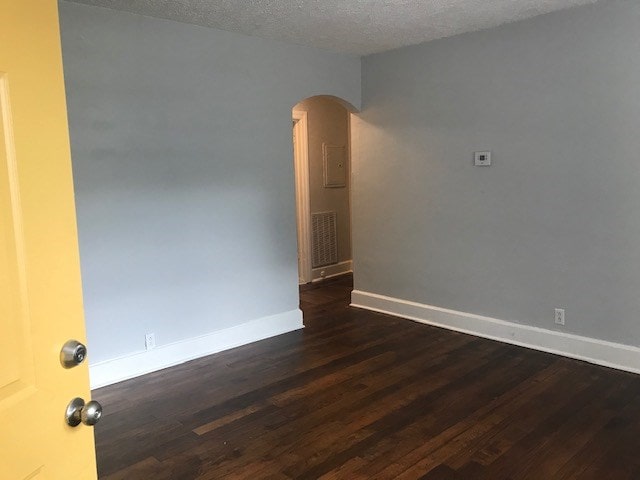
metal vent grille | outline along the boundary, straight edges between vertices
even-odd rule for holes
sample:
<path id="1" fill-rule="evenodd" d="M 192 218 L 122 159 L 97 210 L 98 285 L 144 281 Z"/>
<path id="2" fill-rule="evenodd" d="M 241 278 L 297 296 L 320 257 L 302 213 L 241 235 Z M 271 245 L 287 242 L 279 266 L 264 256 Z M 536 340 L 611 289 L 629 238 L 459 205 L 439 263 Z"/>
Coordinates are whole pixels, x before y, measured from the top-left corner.
<path id="1" fill-rule="evenodd" d="M 311 217 L 312 221 L 312 267 L 314 268 L 337 263 L 338 261 L 337 253 L 336 226 L 336 220 L 337 216 L 336 212 L 323 212 L 321 213 L 312 213 Z"/>

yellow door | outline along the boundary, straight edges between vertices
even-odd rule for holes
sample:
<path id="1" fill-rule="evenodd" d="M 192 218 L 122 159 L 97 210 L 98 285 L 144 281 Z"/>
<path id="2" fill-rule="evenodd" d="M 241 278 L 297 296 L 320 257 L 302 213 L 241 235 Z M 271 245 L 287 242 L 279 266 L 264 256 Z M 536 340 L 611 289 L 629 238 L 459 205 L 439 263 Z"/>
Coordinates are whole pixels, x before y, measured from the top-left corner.
<path id="1" fill-rule="evenodd" d="M 65 409 L 72 398 L 79 397 L 89 400 L 88 372 L 86 361 L 75 368 L 63 369 L 59 358 L 62 345 L 71 338 L 84 343 L 84 329 L 76 227 L 57 6 L 57 0 L 0 0 L 0 479 L 5 480 L 40 479 L 96 479 L 93 428 L 81 424 L 74 428 L 65 423 Z"/>

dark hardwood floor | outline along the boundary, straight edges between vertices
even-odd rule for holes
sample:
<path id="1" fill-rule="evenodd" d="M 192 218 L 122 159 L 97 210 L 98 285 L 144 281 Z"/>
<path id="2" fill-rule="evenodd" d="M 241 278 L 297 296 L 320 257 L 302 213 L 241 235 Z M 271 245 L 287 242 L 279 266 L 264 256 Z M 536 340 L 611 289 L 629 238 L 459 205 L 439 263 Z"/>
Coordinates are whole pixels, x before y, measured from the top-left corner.
<path id="1" fill-rule="evenodd" d="M 640 376 L 347 307 L 352 280 L 347 277 L 302 290 L 300 303 L 305 313 L 305 329 L 224 352 L 95 391 L 94 397 L 102 402 L 106 414 L 96 428 L 99 473 L 102 479 L 400 479 L 453 480 L 640 479 Z"/>

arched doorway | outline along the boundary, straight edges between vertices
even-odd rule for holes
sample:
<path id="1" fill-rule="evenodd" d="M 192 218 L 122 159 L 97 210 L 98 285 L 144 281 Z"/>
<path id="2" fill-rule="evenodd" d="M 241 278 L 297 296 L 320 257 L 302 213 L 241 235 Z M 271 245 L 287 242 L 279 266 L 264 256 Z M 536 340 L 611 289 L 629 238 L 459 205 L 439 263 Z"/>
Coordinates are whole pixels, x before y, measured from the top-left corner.
<path id="1" fill-rule="evenodd" d="M 345 274 L 352 272 L 351 236 L 351 193 L 350 189 L 351 141 L 350 117 L 352 109 L 346 102 L 331 96 L 314 96 L 299 102 L 292 110 L 294 158 L 296 185 L 296 196 L 299 284 L 305 284 Z"/>

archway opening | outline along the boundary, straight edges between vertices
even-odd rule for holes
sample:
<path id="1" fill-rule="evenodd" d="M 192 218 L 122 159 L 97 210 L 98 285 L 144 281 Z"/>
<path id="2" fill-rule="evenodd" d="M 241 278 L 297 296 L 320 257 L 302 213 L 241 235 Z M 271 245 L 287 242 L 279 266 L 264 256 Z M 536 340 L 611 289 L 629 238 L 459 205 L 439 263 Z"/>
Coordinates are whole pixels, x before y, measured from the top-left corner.
<path id="1" fill-rule="evenodd" d="M 315 285 L 331 281 L 350 280 L 353 269 L 351 241 L 351 114 L 355 109 L 348 103 L 336 97 L 326 96 L 314 96 L 300 102 L 292 108 L 292 129 L 296 191 L 296 202 L 299 281 L 301 292 L 307 291 Z M 301 294 L 301 305 L 304 309 L 304 294 Z"/>

